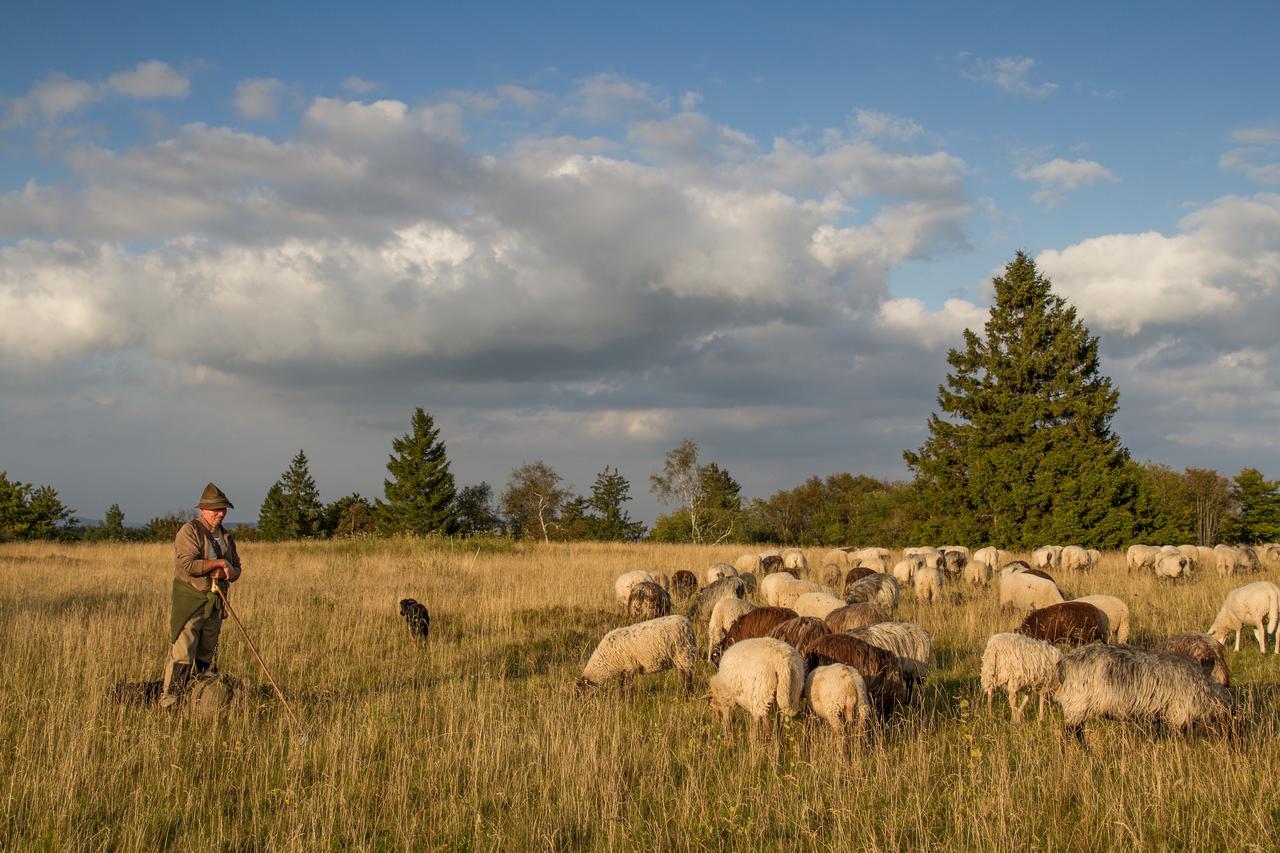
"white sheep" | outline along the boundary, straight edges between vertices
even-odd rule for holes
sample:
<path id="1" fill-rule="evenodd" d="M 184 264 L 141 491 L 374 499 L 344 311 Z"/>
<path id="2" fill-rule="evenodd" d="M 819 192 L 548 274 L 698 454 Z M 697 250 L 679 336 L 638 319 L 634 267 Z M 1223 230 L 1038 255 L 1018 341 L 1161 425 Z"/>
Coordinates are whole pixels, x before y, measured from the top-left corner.
<path id="1" fill-rule="evenodd" d="M 914 590 L 917 600 L 932 602 L 941 599 L 944 580 L 942 572 L 930 567 L 923 567 L 916 570 L 913 579 Z"/>
<path id="2" fill-rule="evenodd" d="M 1277 620 L 1280 609 L 1280 588 L 1268 581 L 1258 581 L 1232 590 L 1226 595 L 1223 605 L 1207 632 L 1223 644 L 1230 631 L 1236 631 L 1234 650 L 1239 652 L 1241 632 L 1244 626 L 1254 626 L 1261 653 L 1266 654 L 1266 635 L 1274 632 L 1276 636 L 1276 654 L 1280 654 L 1280 633 L 1277 629 Z"/>
<path id="3" fill-rule="evenodd" d="M 805 679 L 804 694 L 811 710 L 816 717 L 829 725 L 834 732 L 841 735 L 848 734 L 861 735 L 866 731 L 870 715 L 870 708 L 864 679 L 858 671 L 842 664 L 831 664 L 815 668 Z"/>
<path id="4" fill-rule="evenodd" d="M 1206 571 L 1217 568 L 1216 555 L 1213 548 L 1205 546 L 1196 546 L 1197 556 L 1197 563 L 1200 568 Z"/>
<path id="5" fill-rule="evenodd" d="M 751 740 L 755 743 L 757 726 L 762 734 L 766 733 L 769 713 L 774 709 L 782 716 L 794 717 L 799 713 L 806 675 L 805 664 L 799 653 L 784 641 L 764 637 L 744 640 L 729 647 L 721 657 L 719 671 L 711 677 L 707 697 L 713 710 L 720 714 L 725 736 L 730 733 L 734 707 L 741 707 L 757 725 L 750 728 Z"/>
<path id="6" fill-rule="evenodd" d="M 837 598 L 824 591 L 822 592 L 809 592 L 799 595 L 790 606 L 798 616 L 810 616 L 822 619 L 835 610 L 845 607 L 847 603 L 841 598 Z"/>
<path id="7" fill-rule="evenodd" d="M 760 594 L 766 604 L 770 606 L 794 608 L 794 602 L 801 595 L 811 592 L 826 592 L 825 588 L 820 584 L 814 582 L 795 579 L 789 574 L 780 572 L 767 575 L 760 583 Z"/>
<path id="8" fill-rule="evenodd" d="M 1129 572 L 1143 569 L 1154 568 L 1154 564 L 1160 553 L 1160 549 L 1153 546 L 1137 544 L 1130 546 L 1126 552 L 1126 567 Z"/>
<path id="9" fill-rule="evenodd" d="M 930 633 L 921 625 L 911 622 L 883 622 L 845 632 L 872 645 L 898 655 L 904 674 L 921 681 L 925 680 L 931 672 L 933 664 L 932 641 Z"/>
<path id="10" fill-rule="evenodd" d="M 972 559 L 986 563 L 994 568 L 1001 566 L 1011 560 L 1013 556 L 1012 552 L 1005 551 L 992 546 L 988 546 L 979 549 L 973 553 Z"/>
<path id="11" fill-rule="evenodd" d="M 1215 558 L 1214 564 L 1219 575 L 1224 577 L 1236 574 L 1240 567 L 1240 560 L 1236 549 L 1226 545 L 1218 545 L 1213 549 Z"/>
<path id="12" fill-rule="evenodd" d="M 908 556 L 897 562 L 894 566 L 892 572 L 893 577 L 901 584 L 904 585 L 912 582 L 915 573 L 923 564 L 919 558 L 912 556 Z"/>
<path id="13" fill-rule="evenodd" d="M 877 573 L 883 574 L 888 571 L 887 561 L 883 558 L 877 557 L 866 557 L 859 560 L 861 567 L 869 569 Z"/>
<path id="14" fill-rule="evenodd" d="M 880 547 L 865 547 L 856 550 L 852 553 L 852 557 L 858 560 L 864 561 L 864 566 L 866 560 L 875 559 L 885 560 L 886 564 L 891 555 L 888 549 Z"/>
<path id="15" fill-rule="evenodd" d="M 797 548 L 790 548 L 782 550 L 783 567 L 790 569 L 794 569 L 799 571 L 803 574 L 807 574 L 809 568 L 807 559 L 803 551 Z"/>
<path id="16" fill-rule="evenodd" d="M 1177 579 L 1183 577 L 1190 577 L 1191 573 L 1190 561 L 1186 556 L 1176 551 L 1163 554 L 1156 559 L 1154 566 L 1155 577 L 1169 579 Z"/>
<path id="17" fill-rule="evenodd" d="M 962 575 L 964 581 L 971 585 L 984 587 L 989 586 L 993 576 L 992 567 L 987 563 L 976 558 L 967 563 Z"/>
<path id="18" fill-rule="evenodd" d="M 708 660 L 711 660 L 713 654 L 723 640 L 732 624 L 741 616 L 750 611 L 756 609 L 756 605 L 744 599 L 733 597 L 729 597 L 718 600 L 712 610 L 708 628 Z"/>
<path id="19" fill-rule="evenodd" d="M 1031 561 L 1033 567 L 1046 570 L 1056 568 L 1060 565 L 1060 559 L 1063 547 L 1055 545 L 1049 545 L 1038 548 L 1032 552 Z"/>
<path id="20" fill-rule="evenodd" d="M 615 676 L 619 677 L 625 692 L 635 674 L 655 673 L 674 667 L 684 675 L 685 693 L 691 692 L 694 669 L 698 656 L 693 626 L 685 616 L 672 615 L 617 628 L 607 633 L 600 641 L 591 655 L 577 684 L 579 692 L 587 692 Z"/>
<path id="21" fill-rule="evenodd" d="M 736 558 L 733 565 L 737 573 L 752 572 L 758 574 L 762 572 L 762 562 L 757 554 L 748 553 L 743 554 Z"/>
<path id="22" fill-rule="evenodd" d="M 835 548 L 828 551 L 823 557 L 821 563 L 823 565 L 834 565 L 847 568 L 852 565 L 851 560 L 852 553 L 850 549 L 842 548 Z"/>
<path id="23" fill-rule="evenodd" d="M 718 563 L 709 567 L 705 575 L 707 585 L 714 583 L 719 580 L 729 577 L 736 577 L 740 574 L 735 567 L 725 563 Z"/>
<path id="24" fill-rule="evenodd" d="M 936 549 L 944 554 L 949 551 L 957 551 L 964 555 L 966 561 L 972 559 L 971 549 L 965 546 L 955 545 L 943 545 Z"/>
<path id="25" fill-rule="evenodd" d="M 658 583 L 658 578 L 652 573 L 642 570 L 637 570 L 622 574 L 615 580 L 615 597 L 620 608 L 626 610 L 632 589 L 641 582 L 649 582 Z"/>
<path id="26" fill-rule="evenodd" d="M 1087 720 L 1101 718 L 1135 721 L 1157 722 L 1184 733 L 1197 726 L 1223 729 L 1231 721 L 1232 695 L 1223 687 L 1213 682 L 1197 663 L 1177 653 L 1149 651 L 1130 646 L 1092 643 L 1066 653 L 1057 666 L 1058 683 L 1051 697 L 1062 707 L 1066 734 L 1073 734 L 1083 743 L 1083 725 Z"/>
<path id="27" fill-rule="evenodd" d="M 1063 548 L 1059 557 L 1060 567 L 1068 570 L 1085 571 L 1092 567 L 1092 561 L 1088 551 L 1079 546 L 1071 545 Z"/>
<path id="28" fill-rule="evenodd" d="M 1128 641 L 1130 630 L 1130 615 L 1128 606 L 1119 598 L 1109 595 L 1090 595 L 1072 600 L 1091 604 L 1104 612 L 1110 625 L 1109 642 L 1124 644 Z"/>
<path id="29" fill-rule="evenodd" d="M 1018 611 L 1027 612 L 1060 603 L 1065 600 L 1054 582 L 1021 572 L 1012 572 L 1001 577 L 999 584 L 999 603 L 1001 608 L 1010 607 Z"/>
<path id="30" fill-rule="evenodd" d="M 1039 692 L 1038 720 L 1043 718 L 1046 698 L 1057 684 L 1057 665 L 1062 657 L 1061 651 L 1052 644 L 1016 633 L 999 633 L 990 637 L 982 654 L 980 684 L 988 700 L 988 712 L 992 711 L 993 693 L 998 689 L 1006 690 L 1013 720 L 1017 722 L 1021 721 L 1023 711 L 1033 692 Z M 1018 693 L 1025 688 L 1028 692 L 1021 703 L 1017 702 Z"/>
<path id="31" fill-rule="evenodd" d="M 1089 556 L 1091 566 L 1096 566 L 1100 564 L 1102 557 L 1102 552 L 1097 549 L 1087 549 L 1087 553 Z"/>

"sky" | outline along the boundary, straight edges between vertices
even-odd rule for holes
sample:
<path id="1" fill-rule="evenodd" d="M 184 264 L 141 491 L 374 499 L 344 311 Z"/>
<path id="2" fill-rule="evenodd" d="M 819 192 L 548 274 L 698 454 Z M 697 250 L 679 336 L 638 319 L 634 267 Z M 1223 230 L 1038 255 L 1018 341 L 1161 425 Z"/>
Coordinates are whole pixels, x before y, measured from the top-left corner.
<path id="1" fill-rule="evenodd" d="M 1028 252 L 1101 342 L 1103 369 L 1121 391 L 1114 427 L 1135 459 L 1280 476 L 1280 99 L 1279 18 L 1272 3 L 994 4 L 644 4 L 251 4 L 42 4 L 8 4 L 0 32 L 0 468 L 19 481 L 52 485 L 85 518 L 119 502 L 130 523 L 191 506 L 210 479 L 232 496 L 232 521 L 252 521 L 267 490 L 303 448 L 324 501 L 354 492 L 380 497 L 390 445 L 422 405 L 439 426 L 458 486 L 487 481 L 499 494 L 515 466 L 543 459 L 580 493 L 609 465 L 632 481 L 632 515 L 650 522 L 661 509 L 647 486 L 668 450 L 690 437 L 755 498 L 840 470 L 906 480 L 902 451 L 921 445 L 950 349 L 986 320 L 993 278 L 1019 249 Z"/>

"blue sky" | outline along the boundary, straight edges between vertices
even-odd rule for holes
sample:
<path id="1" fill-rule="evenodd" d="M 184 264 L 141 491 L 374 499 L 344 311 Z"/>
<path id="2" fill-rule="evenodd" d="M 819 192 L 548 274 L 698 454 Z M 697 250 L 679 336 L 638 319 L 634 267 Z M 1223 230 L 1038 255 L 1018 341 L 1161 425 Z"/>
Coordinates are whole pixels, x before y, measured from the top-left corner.
<path id="1" fill-rule="evenodd" d="M 379 494 L 388 444 L 421 404 L 441 422 L 459 481 L 503 484 L 512 467 L 542 457 L 581 490 L 605 464 L 632 478 L 639 516 L 658 511 L 644 484 L 668 448 L 690 435 L 758 496 L 839 469 L 902 478 L 901 448 L 918 446 L 948 348 L 986 309 L 985 281 L 1020 247 L 1032 252 L 1102 340 L 1105 363 L 1123 393 L 1117 429 L 1138 458 L 1280 474 L 1280 452 L 1266 425 L 1280 407 L 1271 319 L 1278 315 L 1280 106 L 1274 93 L 1278 17 L 1270 4 L 1086 4 L 1076 7 L 809 4 L 799 11 L 757 4 L 651 4 L 602 10 L 595 4 L 352 7 L 309 5 L 40 4 L 7 9 L 0 47 L 0 468 L 25 481 L 50 482 L 87 516 L 118 500 L 132 521 L 179 506 L 210 477 L 255 507 L 298 447 L 307 448 L 323 495 Z M 188 452 L 192 440 L 218 461 L 216 473 Z"/>

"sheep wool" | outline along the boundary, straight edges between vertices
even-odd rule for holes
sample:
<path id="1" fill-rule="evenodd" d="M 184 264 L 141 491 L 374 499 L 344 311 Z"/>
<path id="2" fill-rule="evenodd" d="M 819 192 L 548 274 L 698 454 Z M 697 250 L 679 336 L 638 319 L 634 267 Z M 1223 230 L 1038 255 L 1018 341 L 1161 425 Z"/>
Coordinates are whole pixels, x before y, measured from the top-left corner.
<path id="1" fill-rule="evenodd" d="M 1099 608 L 1106 616 L 1109 624 L 1109 634 L 1108 641 L 1123 644 L 1127 643 L 1130 631 L 1130 615 L 1128 606 L 1120 599 L 1114 596 L 1106 595 L 1091 595 L 1078 598 L 1072 601 L 1087 603 Z"/>
<path id="2" fill-rule="evenodd" d="M 701 623 L 709 620 L 715 606 L 721 599 L 733 597 L 746 598 L 746 585 L 740 577 L 727 577 L 713 583 L 701 590 L 697 597 L 694 612 Z"/>
<path id="3" fill-rule="evenodd" d="M 890 621 L 890 615 L 877 605 L 870 603 L 860 603 L 847 605 L 826 615 L 825 621 L 832 633 L 838 633 Z"/>
<path id="4" fill-rule="evenodd" d="M 838 734 L 863 734 L 868 726 L 870 710 L 865 682 L 860 673 L 850 667 L 840 664 L 830 664 L 816 668 L 810 672 L 805 681 L 804 694 L 814 715 Z"/>
<path id="5" fill-rule="evenodd" d="M 1001 576 L 999 587 L 999 602 L 1002 609 L 1008 607 L 1023 613 L 1064 602 L 1064 598 L 1054 582 L 1018 571 Z"/>
<path id="6" fill-rule="evenodd" d="M 1232 695 L 1224 688 L 1210 680 L 1196 663 L 1179 654 L 1143 650 L 1131 646 L 1092 644 L 1066 653 L 1058 665 L 1058 683 L 1051 698 L 1062 707 L 1066 735 L 1074 735 L 1083 744 L 1083 726 L 1088 720 L 1103 718 L 1131 721 L 1159 722 L 1185 734 L 1196 727 L 1222 728 L 1231 721 Z"/>
<path id="7" fill-rule="evenodd" d="M 713 660 L 713 654 L 720 646 L 732 625 L 738 618 L 755 609 L 756 605 L 748 601 L 734 597 L 727 597 L 717 602 L 712 611 L 708 628 L 708 660 Z"/>
<path id="8" fill-rule="evenodd" d="M 685 616 L 672 615 L 613 629 L 602 638 L 591 655 L 578 682 L 578 689 L 584 691 L 600 685 L 612 677 L 620 677 L 625 687 L 633 675 L 659 672 L 673 667 L 684 674 L 686 691 L 691 689 L 694 669 L 698 656 L 693 626 Z"/>
<path id="9" fill-rule="evenodd" d="M 1051 644 L 1015 633 L 999 633 L 990 637 L 982 654 L 980 685 L 988 700 L 988 712 L 992 710 L 993 693 L 1002 688 L 1007 694 L 1012 718 L 1016 722 L 1021 721 L 1023 711 L 1033 692 L 1039 692 L 1038 720 L 1043 718 L 1045 700 L 1057 683 L 1057 666 L 1062 657 L 1061 651 Z M 1019 691 L 1029 691 L 1020 704 L 1017 700 Z"/>
<path id="10" fill-rule="evenodd" d="M 671 599 L 669 593 L 657 583 L 645 581 L 633 586 L 627 605 L 628 616 L 633 622 L 646 621 L 671 614 Z"/>
<path id="11" fill-rule="evenodd" d="M 889 612 L 893 612 L 898 605 L 900 594 L 900 586 L 897 580 L 889 575 L 875 574 L 861 579 L 846 588 L 845 595 L 846 601 L 853 603 L 872 602 Z"/>
<path id="12" fill-rule="evenodd" d="M 1229 687 L 1230 677 L 1223 645 L 1210 635 L 1193 632 L 1188 632 L 1169 637 L 1157 650 L 1180 654 L 1187 657 L 1201 666 L 1211 680 L 1224 687 Z"/>
<path id="13" fill-rule="evenodd" d="M 966 564 L 962 576 L 965 583 L 975 586 L 985 587 L 989 586 L 993 575 L 991 567 L 988 563 L 974 558 Z"/>
<path id="14" fill-rule="evenodd" d="M 931 602 L 941 599 L 944 582 L 943 574 L 935 568 L 924 567 L 916 570 L 913 580 L 913 584 L 917 600 Z"/>
<path id="15" fill-rule="evenodd" d="M 707 584 L 712 584 L 725 578 L 736 577 L 739 573 L 735 567 L 725 563 L 717 563 L 708 568 L 705 575 Z"/>
<path id="16" fill-rule="evenodd" d="M 1280 588 L 1271 582 L 1259 581 L 1232 590 L 1228 593 L 1220 610 L 1207 633 L 1223 644 L 1230 631 L 1236 631 L 1234 651 L 1239 651 L 1242 627 L 1253 625 L 1261 653 L 1266 654 L 1266 635 L 1274 632 L 1276 636 L 1276 653 L 1280 655 L 1280 633 L 1277 629 L 1277 620 L 1280 609 Z"/>
<path id="17" fill-rule="evenodd" d="M 788 569 L 794 569 L 799 570 L 801 574 L 807 574 L 809 569 L 807 558 L 802 550 L 795 548 L 790 548 L 782 551 L 783 566 Z"/>
<path id="18" fill-rule="evenodd" d="M 719 671 L 710 678 L 708 696 L 712 709 L 720 714 L 725 735 L 730 733 L 734 708 L 741 708 L 764 732 L 771 710 L 781 716 L 794 717 L 799 713 L 806 675 L 804 661 L 795 649 L 783 642 L 769 638 L 754 638 L 737 643 L 726 650 L 721 658 Z M 754 742 L 756 731 L 752 727 L 751 735 Z"/>
<path id="19" fill-rule="evenodd" d="M 765 603 L 771 606 L 794 608 L 794 603 L 801 595 L 811 592 L 825 592 L 825 587 L 815 582 L 799 580 L 784 572 L 776 572 L 766 576 L 760 583 L 760 593 Z"/>
<path id="20" fill-rule="evenodd" d="M 925 680 L 931 671 L 933 660 L 931 634 L 922 626 L 912 622 L 884 622 L 845 632 L 852 636 L 858 638 L 873 646 L 889 651 L 898 656 L 904 673 L 918 680 Z"/>
<path id="21" fill-rule="evenodd" d="M 792 608 L 800 616 L 810 616 L 825 619 L 828 614 L 846 606 L 846 602 L 842 599 L 825 592 L 810 592 L 801 595 L 796 598 Z"/>

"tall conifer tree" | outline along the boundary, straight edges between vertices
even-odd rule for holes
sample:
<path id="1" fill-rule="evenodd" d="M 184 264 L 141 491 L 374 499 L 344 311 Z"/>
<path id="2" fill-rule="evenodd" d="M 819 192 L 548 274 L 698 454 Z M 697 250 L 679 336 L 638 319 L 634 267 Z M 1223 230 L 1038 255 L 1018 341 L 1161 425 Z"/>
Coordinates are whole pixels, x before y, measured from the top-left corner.
<path id="1" fill-rule="evenodd" d="M 445 447 L 431 417 L 419 406 L 412 417 L 410 432 L 392 441 L 393 453 L 386 464 L 391 478 L 384 481 L 385 502 L 379 501 L 377 505 L 378 527 L 382 533 L 424 535 L 453 533 L 456 527 L 455 484 L 450 470 Z"/>
<path id="2" fill-rule="evenodd" d="M 1098 341 L 1022 251 L 994 281 L 995 297 L 983 338 L 966 328 L 963 350 L 950 350 L 946 386 L 939 386 L 938 403 L 942 413 L 930 415 L 928 438 L 918 452 L 903 454 L 915 477 L 913 489 L 924 538 L 1029 548 L 1048 543 L 1077 543 L 1095 547 L 1118 547 L 1133 536 L 1137 475 L 1110 424 L 1118 403 L 1118 393 L 1099 371 Z"/>
<path id="3" fill-rule="evenodd" d="M 261 538 L 271 541 L 312 538 L 324 535 L 323 518 L 323 509 L 314 480 L 309 471 L 309 463 L 304 451 L 300 449 L 287 471 L 271 488 L 260 510 L 258 532 Z"/>

